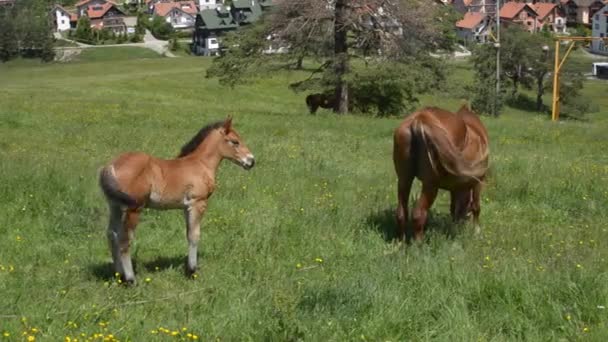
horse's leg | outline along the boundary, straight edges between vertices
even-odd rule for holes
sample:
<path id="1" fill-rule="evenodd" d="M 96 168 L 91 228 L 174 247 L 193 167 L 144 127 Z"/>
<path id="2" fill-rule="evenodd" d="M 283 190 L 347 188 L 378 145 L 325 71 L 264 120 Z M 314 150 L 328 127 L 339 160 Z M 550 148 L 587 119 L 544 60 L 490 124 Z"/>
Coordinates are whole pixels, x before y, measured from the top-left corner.
<path id="1" fill-rule="evenodd" d="M 456 203 L 458 199 L 458 196 L 456 191 L 450 191 L 450 214 L 453 222 L 455 222 L 457 221 L 456 212 Z"/>
<path id="2" fill-rule="evenodd" d="M 403 241 L 406 237 L 408 216 L 409 205 L 408 207 L 409 196 L 411 188 L 413 181 L 414 177 L 408 174 L 403 176 L 400 175 L 398 183 L 398 204 L 396 212 L 396 216 L 398 228 L 398 239 Z"/>
<path id="3" fill-rule="evenodd" d="M 135 283 L 135 278 L 129 249 L 130 249 L 131 240 L 133 239 L 135 229 L 139 221 L 140 210 L 136 209 L 128 209 L 125 213 L 123 228 L 119 232 L 120 257 L 123 270 L 123 276 L 126 283 Z"/>
<path id="4" fill-rule="evenodd" d="M 475 229 L 475 234 L 481 234 L 481 227 L 479 223 L 479 219 L 481 208 L 480 201 L 482 184 L 478 182 L 471 191 L 472 192 L 471 205 L 471 210 L 473 218 L 473 221 Z"/>
<path id="5" fill-rule="evenodd" d="M 200 222 L 206 208 L 207 203 L 203 201 L 194 204 L 185 210 L 185 216 L 187 228 L 188 250 L 188 254 L 186 271 L 188 275 L 192 276 L 197 271 L 197 249 L 200 238 Z"/>
<path id="6" fill-rule="evenodd" d="M 417 241 L 421 241 L 424 236 L 424 226 L 426 223 L 429 210 L 437 196 L 438 188 L 435 186 L 427 183 L 423 183 L 421 194 L 418 200 L 415 208 L 413 212 L 414 238 Z"/>
<path id="7" fill-rule="evenodd" d="M 120 206 L 112 203 L 109 204 L 110 211 L 110 215 L 109 222 L 107 230 L 107 236 L 111 252 L 114 271 L 120 274 L 123 274 L 122 264 L 120 258 L 120 250 L 118 238 L 119 237 L 119 233 L 122 229 L 123 211 Z"/>

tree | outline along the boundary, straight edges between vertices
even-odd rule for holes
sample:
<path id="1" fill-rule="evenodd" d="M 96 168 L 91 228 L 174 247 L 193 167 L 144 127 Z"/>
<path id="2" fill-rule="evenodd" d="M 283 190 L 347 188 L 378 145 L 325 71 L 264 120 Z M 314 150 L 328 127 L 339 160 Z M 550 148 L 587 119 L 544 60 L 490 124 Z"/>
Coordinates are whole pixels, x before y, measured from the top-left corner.
<path id="1" fill-rule="evenodd" d="M 81 16 L 78 21 L 77 24 L 75 35 L 76 40 L 82 41 L 82 42 L 91 44 L 94 40 L 94 36 L 91 27 L 91 22 L 87 16 Z"/>
<path id="2" fill-rule="evenodd" d="M 290 85 L 293 90 L 300 91 L 311 89 L 334 92 L 336 97 L 334 112 L 345 113 L 349 111 L 348 104 L 362 102 L 350 100 L 350 89 L 355 86 L 359 88 L 412 86 L 412 82 L 398 82 L 393 75 L 407 75 L 406 70 L 414 64 L 431 77 L 441 76 L 437 62 L 423 62 L 430 59 L 429 52 L 439 48 L 449 48 L 451 39 L 442 35 L 446 19 L 442 16 L 438 19 L 436 12 L 446 7 L 420 0 L 310 0 L 306 1 L 285 0 L 276 5 L 274 10 L 258 23 L 243 31 L 228 36 L 223 41 L 228 50 L 216 60 L 206 76 L 220 78 L 220 82 L 233 85 L 271 70 L 285 69 L 300 65 L 305 56 L 312 57 L 318 66 L 308 78 Z M 269 56 L 262 53 L 270 43 L 288 47 L 289 53 L 279 56 Z M 387 82 L 376 82 L 370 75 L 388 65 L 394 69 L 393 73 L 384 73 L 391 79 Z M 399 89 L 393 93 L 407 94 L 425 88 L 419 87 L 414 89 Z M 388 94 L 386 89 L 374 94 Z M 414 100 L 415 96 L 404 96 L 404 98 Z"/>
<path id="3" fill-rule="evenodd" d="M 494 46 L 489 44 L 477 45 L 473 51 L 472 60 L 475 72 L 475 80 L 471 91 L 472 97 L 471 106 L 474 111 L 485 114 L 499 113 L 503 105 L 504 99 L 504 78 L 501 78 L 503 84 L 500 85 L 501 93 L 496 94 L 496 50 Z"/>
<path id="4" fill-rule="evenodd" d="M 0 12 L 0 61 L 5 62 L 17 56 L 19 52 L 18 42 L 14 22 L 8 12 L 7 10 L 5 13 Z"/>

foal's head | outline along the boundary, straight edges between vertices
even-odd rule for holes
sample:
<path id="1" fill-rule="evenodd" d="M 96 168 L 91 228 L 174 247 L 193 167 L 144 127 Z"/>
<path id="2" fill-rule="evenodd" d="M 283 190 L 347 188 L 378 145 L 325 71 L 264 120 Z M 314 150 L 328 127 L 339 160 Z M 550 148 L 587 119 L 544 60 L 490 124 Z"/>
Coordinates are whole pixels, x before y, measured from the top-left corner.
<path id="1" fill-rule="evenodd" d="M 222 138 L 219 145 L 219 149 L 221 156 L 241 166 L 246 170 L 250 169 L 254 166 L 255 162 L 254 156 L 246 145 L 242 140 L 239 134 L 232 128 L 232 118 L 230 117 L 224 121 L 223 126 L 219 128 L 219 132 Z"/>

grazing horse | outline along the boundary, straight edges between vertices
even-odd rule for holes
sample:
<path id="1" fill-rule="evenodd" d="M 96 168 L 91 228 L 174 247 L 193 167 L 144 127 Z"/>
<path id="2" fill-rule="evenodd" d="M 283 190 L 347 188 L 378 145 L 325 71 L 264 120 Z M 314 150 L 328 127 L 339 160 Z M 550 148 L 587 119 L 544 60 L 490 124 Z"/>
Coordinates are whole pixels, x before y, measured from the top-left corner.
<path id="1" fill-rule="evenodd" d="M 439 189 L 450 190 L 451 198 L 450 213 L 454 221 L 463 220 L 472 212 L 476 232 L 479 233 L 480 195 L 481 187 L 488 170 L 489 158 L 489 143 L 487 131 L 477 116 L 467 106 L 463 106 L 455 113 L 434 107 L 425 108 L 408 116 L 394 132 L 393 160 L 398 179 L 398 205 L 396 213 L 398 226 L 398 237 L 403 240 L 406 236 L 406 227 L 408 219 L 408 199 L 414 178 L 418 178 L 422 184 L 421 194 L 412 213 L 414 240 L 422 240 L 424 235 L 424 226 L 427 220 L 427 213 L 436 198 Z"/>
<path id="2" fill-rule="evenodd" d="M 335 106 L 335 94 L 325 93 L 324 94 L 318 93 L 314 93 L 316 94 L 311 94 L 306 97 L 306 103 L 309 109 L 311 114 L 315 114 L 319 107 L 327 109 L 333 109 Z"/>
<path id="3" fill-rule="evenodd" d="M 122 154 L 101 169 L 99 180 L 99 184 L 109 203 L 110 217 L 107 234 L 111 249 L 115 271 L 128 283 L 134 283 L 135 279 L 129 249 L 142 208 L 167 209 L 183 209 L 185 217 L 189 247 L 186 270 L 191 276 L 195 273 L 197 265 L 197 248 L 200 237 L 200 222 L 209 200 L 215 188 L 215 176 L 221 161 L 227 159 L 248 170 L 254 166 L 254 157 L 239 135 L 232 127 L 232 118 L 203 127 L 183 148 L 177 159 L 165 160 L 140 152 L 130 152 Z"/>

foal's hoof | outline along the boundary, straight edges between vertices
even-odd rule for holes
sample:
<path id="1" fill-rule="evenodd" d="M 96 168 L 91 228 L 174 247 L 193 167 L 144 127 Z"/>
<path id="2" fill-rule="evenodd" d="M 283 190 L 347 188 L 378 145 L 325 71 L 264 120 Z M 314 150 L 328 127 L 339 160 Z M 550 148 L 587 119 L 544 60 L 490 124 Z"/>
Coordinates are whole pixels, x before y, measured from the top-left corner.
<path id="1" fill-rule="evenodd" d="M 185 270 L 186 277 L 193 279 L 195 279 L 198 277 L 197 272 L 196 274 L 197 268 L 195 267 L 190 267 L 186 261 Z"/>

